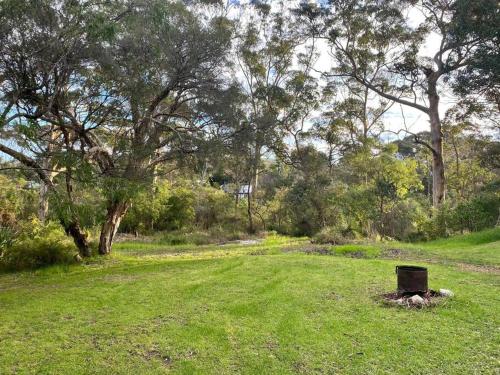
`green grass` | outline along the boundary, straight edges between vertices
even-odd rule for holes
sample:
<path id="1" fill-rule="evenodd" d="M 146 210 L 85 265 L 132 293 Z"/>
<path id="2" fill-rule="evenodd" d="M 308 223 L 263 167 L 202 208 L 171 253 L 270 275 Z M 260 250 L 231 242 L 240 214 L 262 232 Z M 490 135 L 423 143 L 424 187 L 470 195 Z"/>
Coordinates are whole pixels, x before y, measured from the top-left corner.
<path id="1" fill-rule="evenodd" d="M 500 325 L 499 274 L 496 266 L 500 244 L 497 230 L 406 247 L 410 255 L 429 268 L 431 288 L 448 288 L 457 293 L 455 297 L 434 308 L 417 310 L 384 307 L 375 296 L 395 288 L 394 266 L 401 260 L 383 259 L 382 249 L 390 245 L 352 245 L 334 248 L 331 256 L 298 251 L 309 246 L 306 240 L 273 236 L 256 245 L 228 244 L 224 246 L 170 246 L 159 243 L 119 243 L 112 257 L 79 266 L 46 268 L 35 272 L 0 275 L 0 374 L 299 374 L 497 374 L 499 370 Z M 456 262 L 486 265 L 473 271 L 457 266 Z M 360 259 L 344 256 L 361 249 L 369 256 Z M 433 263 L 422 261 L 422 254 Z"/>
<path id="2" fill-rule="evenodd" d="M 496 228 L 480 232 L 457 236 L 449 238 L 415 244 L 400 244 L 401 248 L 406 248 L 414 250 L 420 250 L 422 256 L 437 259 L 446 262 L 463 262 L 472 264 L 485 265 L 500 266 L 500 228 Z"/>
<path id="3" fill-rule="evenodd" d="M 332 247 L 332 251 L 337 255 L 341 255 L 354 257 L 367 258 L 374 258 L 380 256 L 382 250 L 380 246 L 372 245 L 366 245 L 360 244 L 358 245 L 354 244 L 345 245 L 335 246 Z"/>

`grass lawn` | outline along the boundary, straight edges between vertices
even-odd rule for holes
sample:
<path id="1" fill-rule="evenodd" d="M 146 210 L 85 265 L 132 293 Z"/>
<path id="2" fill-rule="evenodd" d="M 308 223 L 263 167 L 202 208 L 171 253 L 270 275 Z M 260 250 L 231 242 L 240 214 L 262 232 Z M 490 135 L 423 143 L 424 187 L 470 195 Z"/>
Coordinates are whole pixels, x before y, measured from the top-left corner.
<path id="1" fill-rule="evenodd" d="M 500 370 L 500 229 L 422 244 L 400 244 L 366 245 L 360 250 L 355 246 L 318 251 L 304 239 L 271 237 L 259 244 L 229 244 L 222 246 L 166 246 L 159 243 L 117 243 L 112 257 L 93 261 L 81 266 L 47 268 L 36 272 L 0 275 L 0 374 L 146 374 L 150 373 L 207 374 L 498 374 Z M 452 289 L 457 295 L 434 308 L 420 310 L 386 307 L 377 300 L 376 295 L 395 289 L 395 264 L 409 263 L 428 266 L 430 287 Z M 393 246 L 403 249 L 397 260 L 383 254 Z M 365 253 L 367 257 L 348 257 Z"/>

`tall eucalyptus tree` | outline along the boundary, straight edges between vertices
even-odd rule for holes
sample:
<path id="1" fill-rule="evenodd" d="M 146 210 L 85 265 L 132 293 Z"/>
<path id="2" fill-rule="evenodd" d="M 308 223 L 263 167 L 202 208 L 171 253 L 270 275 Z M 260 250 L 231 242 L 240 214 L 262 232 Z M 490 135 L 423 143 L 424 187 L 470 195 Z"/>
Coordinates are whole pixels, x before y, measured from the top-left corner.
<path id="1" fill-rule="evenodd" d="M 250 224 L 252 221 L 252 202 L 258 194 L 259 180 L 263 155 L 267 152 L 272 152 L 279 158 L 291 163 L 293 159 L 290 155 L 289 146 L 297 149 L 306 129 L 306 122 L 310 113 L 318 106 L 318 83 L 312 75 L 312 69 L 317 55 L 314 43 L 310 43 L 300 30 L 300 24 L 294 22 L 291 7 L 285 3 L 260 2 L 253 2 L 247 7 L 243 7 L 244 13 L 241 30 L 238 34 L 236 49 L 237 65 L 237 75 L 240 79 L 241 89 L 248 99 L 245 108 L 246 116 L 247 138 L 251 145 L 250 149 L 249 182 L 251 189 L 248 195 L 248 212 Z"/>
<path id="2" fill-rule="evenodd" d="M 0 150 L 35 171 L 43 182 L 55 190 L 42 160 L 50 154 L 46 151 L 36 151 L 32 145 L 40 143 L 53 145 L 65 175 L 67 199 L 71 202 L 71 181 L 78 177 L 93 181 L 96 190 L 105 195 L 107 213 L 101 229 L 99 253 L 109 254 L 114 236 L 134 194 L 142 187 L 151 182 L 156 165 L 197 150 L 195 139 L 204 137 L 204 130 L 211 124 L 210 114 L 202 113 L 201 103 L 215 101 L 219 92 L 224 89 L 227 54 L 231 41 L 232 23 L 207 2 L 121 1 L 82 3 L 68 0 L 59 2 L 22 0 L 2 2 L 0 13 L 4 21 L 0 30 L 1 123 L 2 140 L 9 138 L 12 144 L 0 143 Z M 79 228 L 76 214 L 69 221 L 79 234 L 82 255 L 89 255 L 86 238 Z M 49 127 L 56 138 L 47 136 Z"/>
<path id="3" fill-rule="evenodd" d="M 324 37 L 331 46 L 335 64 L 331 75 L 349 77 L 386 99 L 418 110 L 428 115 L 432 139 L 429 143 L 415 137 L 417 141 L 422 142 L 433 155 L 433 204 L 438 207 L 445 199 L 445 168 L 443 158 L 443 138 L 441 126 L 440 97 L 444 85 L 457 74 L 473 64 L 478 50 L 490 48 L 498 43 L 498 32 L 490 26 L 497 24 L 498 4 L 493 0 L 470 1 L 464 0 L 391 0 L 382 2 L 377 0 L 331 0 L 320 7 L 303 4 L 301 11 L 303 18 L 309 21 L 313 35 Z M 424 44 L 430 35 L 439 40 L 433 52 L 428 54 L 423 51 Z M 418 23 L 418 17 L 410 18 L 410 14 L 422 14 L 422 21 Z"/>

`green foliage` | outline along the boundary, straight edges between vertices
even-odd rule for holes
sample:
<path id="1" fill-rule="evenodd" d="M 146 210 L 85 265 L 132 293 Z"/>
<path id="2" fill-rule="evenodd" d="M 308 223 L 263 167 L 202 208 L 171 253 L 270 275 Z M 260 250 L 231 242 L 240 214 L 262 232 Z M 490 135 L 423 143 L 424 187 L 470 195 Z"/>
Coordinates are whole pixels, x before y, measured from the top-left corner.
<path id="1" fill-rule="evenodd" d="M 105 203 L 104 199 L 100 194 L 96 194 L 95 187 L 83 184 L 75 184 L 72 190 L 71 200 L 64 192 L 59 190 L 62 186 L 57 187 L 58 191 L 49 193 L 49 206 L 50 210 L 49 215 L 52 219 L 66 224 L 73 221 L 76 217 L 82 228 L 89 230 L 98 226 L 103 220 L 105 216 Z"/>
<path id="2" fill-rule="evenodd" d="M 167 203 L 171 195 L 171 187 L 167 182 L 157 184 L 152 190 L 143 190 L 136 194 L 132 201 L 132 205 L 123 219 L 120 227 L 123 232 L 151 232 L 158 228 L 158 222 L 163 214 L 167 209 Z"/>
<path id="3" fill-rule="evenodd" d="M 325 244 L 343 245 L 351 242 L 355 238 L 354 233 L 350 232 L 347 228 L 343 229 L 340 227 L 329 227 L 331 226 L 323 228 L 312 237 L 312 243 Z"/>
<path id="4" fill-rule="evenodd" d="M 288 193 L 286 200 L 290 214 L 292 226 L 295 235 L 311 235 L 317 232 L 328 223 L 333 224 L 339 219 L 337 206 L 329 204 L 333 196 L 333 192 L 329 180 L 319 177 L 309 180 L 298 180 L 292 187 Z"/>
<path id="5" fill-rule="evenodd" d="M 196 225 L 206 230 L 207 230 L 215 226 L 222 226 L 226 228 L 237 227 L 242 228 L 240 212 L 235 205 L 234 198 L 221 190 L 210 187 L 200 187 L 196 189 L 195 196 L 195 221 Z"/>
<path id="6" fill-rule="evenodd" d="M 25 219 L 36 212 L 35 204 L 36 200 L 36 193 L 33 189 L 29 187 L 29 183 L 25 179 L 6 176 L 0 174 L 0 226 L 10 226 L 14 224 L 16 220 Z"/>
<path id="7" fill-rule="evenodd" d="M 18 235 L 10 237 L 5 245 L 0 247 L 0 270 L 11 271 L 15 271 L 33 269 L 56 264 L 69 264 L 74 262 L 77 251 L 72 242 L 64 233 L 58 223 L 50 222 L 44 225 L 40 223 L 37 219 L 19 223 Z"/>
<path id="8" fill-rule="evenodd" d="M 494 226 L 497 222 L 500 212 L 500 194 L 496 193 L 482 193 L 472 198 L 471 200 L 459 203 L 456 207 L 449 211 L 447 221 L 448 227 L 455 232 L 472 231 L 470 232 L 479 231 Z"/>
<path id="9" fill-rule="evenodd" d="M 165 181 L 159 181 L 152 190 L 140 192 L 132 201 L 132 205 L 123 220 L 120 229 L 125 232 L 151 233 L 155 231 L 176 231 L 184 233 L 191 231 L 196 232 L 198 228 L 205 232 L 222 228 L 229 233 L 242 230 L 244 226 L 241 211 L 238 206 L 235 213 L 235 205 L 233 197 L 219 189 L 196 184 L 180 183 L 173 185 Z M 176 234 L 172 234 L 174 242 L 184 243 L 185 239 L 175 239 Z"/>
<path id="10" fill-rule="evenodd" d="M 14 243 L 15 242 L 16 234 L 15 230 L 11 227 L 4 226 L 0 226 L 0 253 L 5 249 L 11 247 Z"/>
<path id="11" fill-rule="evenodd" d="M 412 241 L 420 239 L 424 236 L 424 225 L 429 220 L 428 207 L 424 207 L 420 202 L 414 199 L 407 199 L 398 202 L 388 211 L 384 213 L 378 225 L 380 233 L 394 239 L 407 241 L 408 240 Z"/>
<path id="12" fill-rule="evenodd" d="M 176 230 L 184 228 L 190 225 L 194 221 L 195 215 L 194 204 L 195 194 L 192 189 L 181 186 L 172 188 L 171 194 L 166 201 L 163 209 L 158 220 L 158 229 L 163 230 Z"/>
<path id="13" fill-rule="evenodd" d="M 438 210 L 434 210 L 430 218 L 422 225 L 423 238 L 428 239 L 436 239 L 442 237 L 446 237 L 453 233 L 474 232 L 493 227 L 497 223 L 500 213 L 500 197 L 498 192 L 484 192 L 467 201 L 463 201 L 454 206 L 448 203 L 444 205 Z"/>

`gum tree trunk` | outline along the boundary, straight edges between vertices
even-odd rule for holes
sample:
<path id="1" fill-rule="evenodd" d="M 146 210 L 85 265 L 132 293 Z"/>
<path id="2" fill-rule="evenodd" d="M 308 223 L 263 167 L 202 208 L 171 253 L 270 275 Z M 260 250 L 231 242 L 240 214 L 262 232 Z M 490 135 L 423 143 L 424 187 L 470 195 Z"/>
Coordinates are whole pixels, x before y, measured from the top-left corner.
<path id="1" fill-rule="evenodd" d="M 83 231 L 77 221 L 75 221 L 63 226 L 66 232 L 66 233 L 72 237 L 74 242 L 78 249 L 81 257 L 91 257 L 91 252 L 88 241 L 87 236 Z"/>
<path id="2" fill-rule="evenodd" d="M 39 193 L 38 212 L 38 216 L 39 220 L 43 223 L 46 221 L 48 214 L 49 205 L 48 198 L 49 187 L 42 181 L 40 182 Z"/>
<path id="3" fill-rule="evenodd" d="M 369 88 L 376 93 L 385 98 L 396 102 L 419 110 L 427 114 L 430 120 L 431 134 L 431 143 L 429 146 L 432 150 L 433 158 L 432 169 L 433 181 L 432 192 L 433 206 L 438 207 L 445 201 L 445 190 L 446 186 L 445 179 L 445 167 L 443 157 L 443 138 L 439 113 L 439 96 L 437 90 L 437 82 L 443 73 L 443 69 L 438 71 L 430 72 L 427 76 L 427 83 L 426 92 L 429 103 L 428 106 L 415 103 L 387 93 L 363 79 L 356 76 L 353 77 L 359 82 Z"/>
<path id="4" fill-rule="evenodd" d="M 38 212 L 38 216 L 39 220 L 43 223 L 47 220 L 49 208 L 49 194 L 50 188 L 53 184 L 53 180 L 56 174 L 54 170 L 54 165 L 52 158 L 52 154 L 54 147 L 54 143 L 57 137 L 57 133 L 54 129 L 54 126 L 51 126 L 50 133 L 50 140 L 47 146 L 47 151 L 48 155 L 44 160 L 43 158 L 41 166 L 44 170 L 44 172 L 49 183 L 48 183 L 42 179 L 40 181 L 39 193 Z"/>
<path id="5" fill-rule="evenodd" d="M 431 144 L 433 151 L 432 175 L 433 179 L 432 190 L 433 206 L 438 207 L 445 201 L 445 167 L 443 157 L 443 146 L 442 142 L 443 138 L 439 113 L 439 97 L 437 93 L 435 82 L 431 82 L 429 85 L 428 99 L 429 97 L 429 114 L 431 130 Z"/>
<path id="6" fill-rule="evenodd" d="M 247 213 L 249 224 L 248 228 L 248 232 L 251 234 L 255 232 L 255 229 L 253 221 L 252 210 L 252 199 L 250 191 L 251 187 L 251 185 L 248 185 L 247 200 Z"/>
<path id="7" fill-rule="evenodd" d="M 122 219 L 129 207 L 129 202 L 118 201 L 120 202 L 114 202 L 109 205 L 107 210 L 107 214 L 101 230 L 100 239 L 98 250 L 99 254 L 105 255 L 110 253 L 113 240 Z"/>

